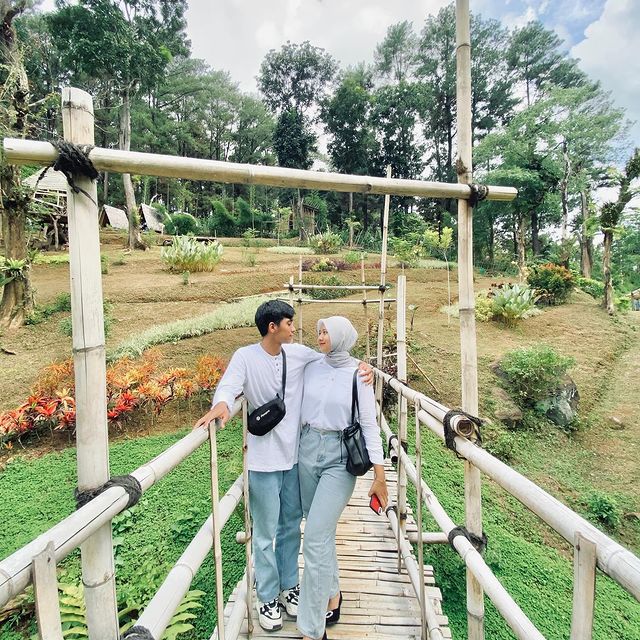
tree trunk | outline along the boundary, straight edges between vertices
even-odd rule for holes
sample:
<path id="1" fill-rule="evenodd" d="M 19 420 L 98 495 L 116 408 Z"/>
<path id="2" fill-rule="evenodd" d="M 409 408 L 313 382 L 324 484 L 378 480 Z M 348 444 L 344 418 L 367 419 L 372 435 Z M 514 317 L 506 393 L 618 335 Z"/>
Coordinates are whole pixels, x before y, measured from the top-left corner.
<path id="1" fill-rule="evenodd" d="M 603 259 L 604 285 L 604 299 L 603 306 L 611 316 L 615 313 L 614 298 L 614 293 L 612 281 L 611 266 L 611 249 L 613 238 L 613 230 L 604 230 Z"/>
<path id="2" fill-rule="evenodd" d="M 531 243 L 532 251 L 535 256 L 539 255 L 541 251 L 539 236 L 539 223 L 538 212 L 534 209 L 531 213 Z"/>
<path id="3" fill-rule="evenodd" d="M 12 165 L 5 165 L 0 168 L 0 209 L 3 228 L 4 246 L 4 254 L 7 259 L 25 261 L 25 267 L 19 275 L 4 285 L 0 304 L 0 327 L 5 328 L 21 326 L 34 305 L 27 261 L 26 219 L 31 197 L 22 189 L 19 169 Z M 8 107 L 6 117 L 5 130 L 8 136 L 21 138 L 25 136 L 29 111 L 29 91 L 28 78 L 21 58 L 17 51 L 15 29 L 12 21 L 26 9 L 26 2 L 4 4 L 0 16 L 0 63 L 4 68 L 2 90 Z"/>
<path id="4" fill-rule="evenodd" d="M 365 232 L 368 230 L 369 222 L 368 196 L 365 192 L 364 196 L 364 200 L 363 223 L 363 231 Z"/>
<path id="5" fill-rule="evenodd" d="M 489 233 L 488 254 L 489 260 L 489 265 L 492 270 L 494 266 L 495 257 L 494 255 L 495 249 L 495 231 L 494 227 L 495 221 L 493 218 L 490 220 Z"/>
<path id="6" fill-rule="evenodd" d="M 521 272 L 525 266 L 526 260 L 525 228 L 525 216 L 521 215 L 518 217 L 517 238 L 517 257 L 518 267 Z"/>
<path id="7" fill-rule="evenodd" d="M 580 236 L 581 254 L 581 275 L 585 278 L 591 278 L 593 259 L 593 254 L 592 237 L 588 229 L 589 211 L 587 196 L 586 191 L 582 189 L 581 194 L 582 222 L 582 232 Z"/>
<path id="8" fill-rule="evenodd" d="M 563 156 L 564 170 L 562 179 L 560 184 L 562 212 L 561 231 L 561 239 L 563 242 L 567 240 L 568 236 L 568 221 L 569 217 L 568 196 L 568 185 L 571 169 L 571 165 L 568 153 L 568 148 L 566 140 L 563 140 L 562 146 Z"/>
<path id="9" fill-rule="evenodd" d="M 147 247 L 142 240 L 140 232 L 140 224 L 135 197 L 135 193 L 130 173 L 123 173 L 122 175 L 129 226 L 128 233 L 128 243 L 129 249 L 146 249 Z M 123 101 L 120 112 L 120 117 L 119 146 L 121 150 L 130 151 L 131 120 L 130 122 L 130 95 L 128 87 L 123 91 L 122 98 Z"/>

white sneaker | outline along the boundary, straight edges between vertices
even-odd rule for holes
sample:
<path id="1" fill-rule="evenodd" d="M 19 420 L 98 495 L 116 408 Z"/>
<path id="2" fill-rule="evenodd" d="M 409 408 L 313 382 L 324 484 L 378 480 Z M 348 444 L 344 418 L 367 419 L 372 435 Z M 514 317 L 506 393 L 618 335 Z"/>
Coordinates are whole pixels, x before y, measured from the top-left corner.
<path id="1" fill-rule="evenodd" d="M 259 623 L 262 628 L 267 631 L 275 631 L 282 628 L 282 617 L 278 601 L 278 598 L 274 598 L 272 601 L 264 603 L 259 601 L 256 604 L 258 615 Z"/>
<path id="2" fill-rule="evenodd" d="M 300 586 L 299 584 L 290 589 L 281 591 L 279 598 L 279 602 L 285 609 L 288 615 L 294 618 L 297 617 L 299 596 L 300 590 Z"/>

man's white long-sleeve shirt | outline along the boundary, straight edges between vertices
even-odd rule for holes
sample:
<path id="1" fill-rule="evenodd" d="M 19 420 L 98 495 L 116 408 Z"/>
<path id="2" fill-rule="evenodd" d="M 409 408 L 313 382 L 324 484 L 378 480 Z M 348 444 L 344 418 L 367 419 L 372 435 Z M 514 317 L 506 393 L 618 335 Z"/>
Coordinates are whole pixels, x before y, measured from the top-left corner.
<path id="1" fill-rule="evenodd" d="M 334 368 L 323 360 L 318 360 L 308 366 L 304 372 L 304 395 L 301 414 L 302 423 L 318 429 L 341 431 L 350 425 L 351 415 L 353 378 L 355 367 L 344 367 Z M 375 464 L 384 464 L 384 459 L 380 430 L 377 424 L 375 401 L 373 386 L 365 384 L 358 374 L 357 381 L 359 416 L 356 415 L 360 423 L 371 462 Z"/>
<path id="2" fill-rule="evenodd" d="M 286 414 L 282 420 L 274 429 L 264 436 L 255 436 L 248 433 L 247 461 L 249 470 L 262 472 L 290 470 L 297 462 L 300 431 L 300 413 L 303 393 L 304 369 L 307 364 L 323 357 L 321 354 L 301 344 L 284 344 L 283 348 L 286 354 L 286 377 L 285 398 Z M 282 354 L 274 356 L 265 351 L 261 344 L 257 343 L 238 349 L 234 354 L 216 389 L 212 403 L 225 402 L 231 411 L 237 395 L 244 394 L 249 404 L 249 412 L 273 399 L 277 395 L 282 393 Z"/>

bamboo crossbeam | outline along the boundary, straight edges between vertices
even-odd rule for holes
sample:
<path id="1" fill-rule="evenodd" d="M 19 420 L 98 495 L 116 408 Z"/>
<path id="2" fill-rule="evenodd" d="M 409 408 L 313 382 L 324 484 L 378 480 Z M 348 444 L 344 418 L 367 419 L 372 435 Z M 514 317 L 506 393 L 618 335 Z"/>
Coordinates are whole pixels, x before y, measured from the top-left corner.
<path id="1" fill-rule="evenodd" d="M 404 565 L 417 598 L 422 600 L 421 605 L 424 616 L 423 624 L 427 631 L 426 639 L 431 640 L 445 640 L 437 620 L 437 614 L 431 600 L 425 596 L 424 579 L 424 567 L 420 567 L 413 556 L 411 547 L 399 528 L 397 515 L 393 509 L 388 509 L 386 514 L 392 531 L 398 542 L 399 549 Z"/>
<path id="2" fill-rule="evenodd" d="M 325 303 L 334 304 L 356 304 L 365 306 L 368 304 L 379 304 L 379 301 L 374 299 L 364 300 L 355 300 L 333 299 L 324 299 L 302 298 L 296 298 L 295 302 L 299 304 L 327 304 Z M 396 298 L 385 298 L 384 303 L 396 302 Z M 276 298 L 280 300 L 288 301 L 288 299 L 282 298 Z"/>
<path id="3" fill-rule="evenodd" d="M 464 536 L 456 536 L 453 541 L 453 547 L 482 586 L 486 593 L 519 640 L 545 640 L 543 635 L 537 629 L 520 608 L 493 573 L 484 560 L 482 556 Z M 392 440 L 392 446 L 395 450 L 399 460 L 403 461 L 408 479 L 417 487 L 421 483 L 423 502 L 440 528 L 447 535 L 456 526 L 439 502 L 436 496 L 424 481 L 418 476 L 416 468 L 407 453 Z M 387 438 L 391 438 L 392 433 L 383 414 L 381 421 L 381 427 Z M 419 415 L 425 413 L 421 411 Z"/>
<path id="4" fill-rule="evenodd" d="M 162 638 L 164 633 L 176 610 L 189 589 L 196 573 L 210 552 L 214 542 L 213 517 L 209 516 L 189 545 L 169 572 L 164 581 L 135 624 L 144 627 L 149 630 L 154 638 Z M 243 489 L 242 475 L 240 475 L 219 502 L 219 508 L 220 530 L 225 525 L 242 497 Z"/>
<path id="5" fill-rule="evenodd" d="M 125 509 L 129 499 L 128 495 L 122 487 L 111 487 L 79 509 L 0 562 L 0 607 L 23 591 L 32 581 L 31 563 L 33 558 L 44 550 L 49 542 L 53 542 L 57 564 L 101 527 L 110 522 L 113 517 Z M 140 482 L 143 492 L 147 490 L 166 475 L 208 440 L 208 430 L 200 428 L 192 431 L 166 450 L 131 473 Z M 241 402 L 237 400 L 231 413 L 232 418 L 241 410 Z"/>
<path id="6" fill-rule="evenodd" d="M 355 291 L 370 290 L 380 291 L 380 285 L 329 285 L 307 284 L 283 284 L 283 288 L 297 290 L 313 289 L 322 290 L 351 290 Z"/>
<path id="7" fill-rule="evenodd" d="M 241 184 L 248 184 L 316 190 L 437 198 L 469 198 L 472 189 L 467 185 L 403 179 L 394 179 L 256 165 L 242 164 L 94 147 L 88 155 L 97 170 L 102 171 Z M 10 138 L 4 138 L 3 145 L 7 161 L 14 164 L 30 164 L 51 165 L 58 158 L 58 151 L 48 142 Z M 517 195 L 517 189 L 501 186 L 489 186 L 487 200 L 512 201 Z"/>
<path id="8" fill-rule="evenodd" d="M 421 540 L 423 544 L 448 544 L 448 538 L 444 533 L 440 532 L 422 532 Z M 418 532 L 414 533 L 409 533 L 407 537 L 408 537 L 409 542 L 417 545 L 420 539 Z"/>
<path id="9" fill-rule="evenodd" d="M 581 532 L 595 542 L 597 546 L 598 567 L 640 601 L 640 558 L 616 542 L 533 482 L 467 439 L 456 437 L 455 441 L 458 454 L 467 459 L 544 521 L 573 546 L 576 532 Z M 419 414 L 422 422 L 437 436 L 444 442 L 444 431 L 441 419 L 433 415 L 437 413 L 442 405 L 406 386 L 382 371 L 376 370 L 376 375 L 382 376 L 398 393 L 405 394 L 409 401 L 420 398 L 422 409 Z"/>

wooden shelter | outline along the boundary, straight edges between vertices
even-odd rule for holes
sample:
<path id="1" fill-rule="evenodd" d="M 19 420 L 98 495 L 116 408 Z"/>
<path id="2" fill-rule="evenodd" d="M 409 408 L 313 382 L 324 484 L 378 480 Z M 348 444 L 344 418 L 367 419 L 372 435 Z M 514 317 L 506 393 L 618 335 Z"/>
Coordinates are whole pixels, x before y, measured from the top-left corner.
<path id="1" fill-rule="evenodd" d="M 34 190 L 32 211 L 40 216 L 44 223 L 44 233 L 46 240 L 46 245 L 58 249 L 61 244 L 66 244 L 68 240 L 67 223 L 67 181 L 64 174 L 51 168 L 42 168 L 24 180 L 23 184 Z"/>
<path id="2" fill-rule="evenodd" d="M 141 204 L 139 208 L 139 212 L 141 216 L 142 225 L 143 229 L 147 229 L 159 233 L 164 233 L 164 224 L 160 213 L 152 206 L 145 204 Z"/>
<path id="3" fill-rule="evenodd" d="M 277 230 L 279 235 L 285 235 L 293 231 L 300 231 L 302 227 L 304 237 L 308 237 L 314 234 L 316 229 L 316 218 L 318 211 L 317 207 L 302 202 L 301 209 L 301 213 L 294 208 L 287 214 L 281 216 L 277 223 L 278 227 Z"/>
<path id="4" fill-rule="evenodd" d="M 99 222 L 100 226 L 104 227 L 108 225 L 115 229 L 128 229 L 128 219 L 125 211 L 122 209 L 107 205 L 103 205 L 100 215 Z"/>

